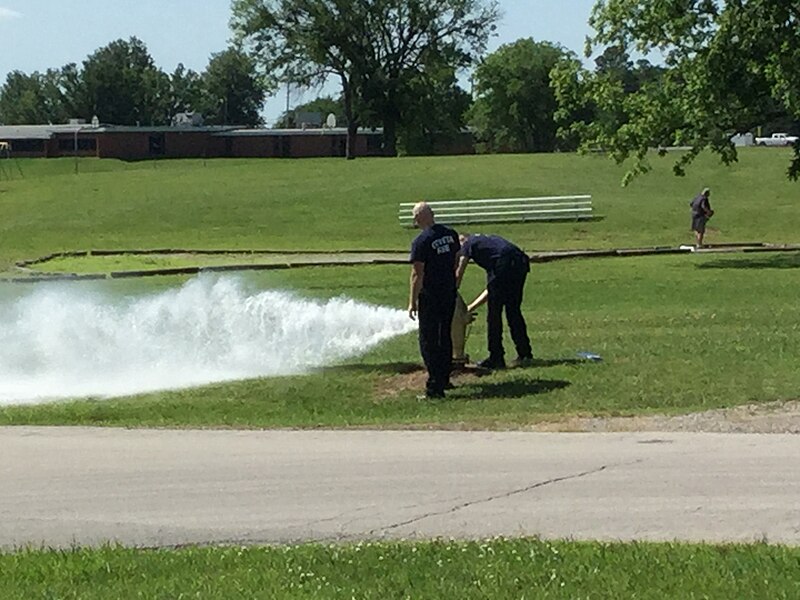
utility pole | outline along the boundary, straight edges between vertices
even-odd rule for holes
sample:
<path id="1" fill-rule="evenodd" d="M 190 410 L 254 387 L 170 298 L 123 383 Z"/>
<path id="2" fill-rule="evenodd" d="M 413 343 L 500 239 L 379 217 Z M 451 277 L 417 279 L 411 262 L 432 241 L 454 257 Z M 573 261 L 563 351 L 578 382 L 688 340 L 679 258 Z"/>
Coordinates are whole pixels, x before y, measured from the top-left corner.
<path id="1" fill-rule="evenodd" d="M 78 163 L 78 134 L 80 127 L 74 131 L 74 159 L 75 163 L 74 166 L 75 174 L 77 175 L 79 170 Z"/>

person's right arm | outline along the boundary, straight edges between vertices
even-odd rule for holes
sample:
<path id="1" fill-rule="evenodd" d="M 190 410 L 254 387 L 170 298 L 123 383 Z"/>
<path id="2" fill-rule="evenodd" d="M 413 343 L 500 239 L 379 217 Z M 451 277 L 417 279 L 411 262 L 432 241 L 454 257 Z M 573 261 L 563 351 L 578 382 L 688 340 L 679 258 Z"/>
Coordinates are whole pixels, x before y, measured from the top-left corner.
<path id="1" fill-rule="evenodd" d="M 424 275 L 425 265 L 423 262 L 415 261 L 412 265 L 410 277 L 410 291 L 408 311 L 409 317 L 415 321 L 418 313 L 418 300 Z"/>
<path id="2" fill-rule="evenodd" d="M 486 303 L 488 300 L 489 293 L 488 289 L 484 289 L 478 297 L 471 303 L 467 306 L 467 311 L 471 313 L 479 307 Z"/>

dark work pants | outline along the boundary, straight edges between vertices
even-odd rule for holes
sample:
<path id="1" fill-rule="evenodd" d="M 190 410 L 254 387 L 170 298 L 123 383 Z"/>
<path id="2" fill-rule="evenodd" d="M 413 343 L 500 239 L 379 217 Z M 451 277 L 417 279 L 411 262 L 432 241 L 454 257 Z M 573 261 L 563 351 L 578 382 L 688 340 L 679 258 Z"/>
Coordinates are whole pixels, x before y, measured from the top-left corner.
<path id="1" fill-rule="evenodd" d="M 426 392 L 430 394 L 443 394 L 446 385 L 449 381 L 452 359 L 452 347 L 451 328 L 455 305 L 455 290 L 451 294 L 441 295 L 422 292 L 419 297 L 418 306 L 419 330 L 419 344 L 422 357 L 428 372 L 428 379 L 426 385 Z"/>
<path id="2" fill-rule="evenodd" d="M 512 339 L 519 357 L 532 357 L 532 351 L 525 321 L 521 311 L 524 287 L 529 269 L 527 258 L 521 258 L 500 264 L 487 288 L 489 293 L 487 315 L 488 347 L 491 360 L 499 361 L 504 359 L 504 351 L 502 339 L 502 312 L 505 307 L 506 317 Z"/>

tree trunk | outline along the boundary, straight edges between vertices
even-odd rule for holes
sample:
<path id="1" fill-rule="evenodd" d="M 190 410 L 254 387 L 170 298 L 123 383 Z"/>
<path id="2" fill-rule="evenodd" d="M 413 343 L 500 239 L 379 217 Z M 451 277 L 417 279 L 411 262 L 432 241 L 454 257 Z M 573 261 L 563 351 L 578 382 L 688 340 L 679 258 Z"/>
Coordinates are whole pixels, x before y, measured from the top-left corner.
<path id="1" fill-rule="evenodd" d="M 358 125 L 357 123 L 351 120 L 351 117 L 348 117 L 346 153 L 346 160 L 352 160 L 356 158 L 356 148 Z"/>
<path id="2" fill-rule="evenodd" d="M 398 96 L 392 86 L 387 92 L 386 103 L 383 112 L 383 154 L 387 156 L 397 156 L 397 127 L 401 117 L 400 110 L 398 107 Z"/>
<path id="3" fill-rule="evenodd" d="M 347 128 L 346 155 L 346 160 L 354 160 L 356 157 L 356 144 L 358 127 L 358 123 L 354 114 L 353 105 L 352 89 L 346 77 L 343 74 L 341 77 L 344 103 L 344 113 L 348 123 Z"/>
<path id="4" fill-rule="evenodd" d="M 384 119 L 383 134 L 383 153 L 387 156 L 397 156 L 397 122 L 393 116 L 388 116 Z"/>

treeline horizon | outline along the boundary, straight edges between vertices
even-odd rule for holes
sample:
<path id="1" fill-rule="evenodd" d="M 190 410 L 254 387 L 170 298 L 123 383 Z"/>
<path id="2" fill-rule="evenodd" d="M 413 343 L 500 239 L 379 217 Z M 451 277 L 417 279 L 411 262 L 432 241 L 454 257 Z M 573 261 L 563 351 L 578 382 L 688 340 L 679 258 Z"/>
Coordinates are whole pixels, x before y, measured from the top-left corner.
<path id="1" fill-rule="evenodd" d="M 8 125 L 65 123 L 74 118 L 90 120 L 96 115 L 101 122 L 117 125 L 169 125 L 174 116 L 183 112 L 200 112 L 207 124 L 218 125 L 232 123 L 255 127 L 261 124 L 260 110 L 265 100 L 265 91 L 258 81 L 253 62 L 246 54 L 232 47 L 211 55 L 208 66 L 201 74 L 180 64 L 169 74 L 156 66 L 144 42 L 133 36 L 128 40 L 116 40 L 90 54 L 80 65 L 74 63 L 29 74 L 17 70 L 10 72 L 0 90 L 0 123 Z"/>
<path id="2" fill-rule="evenodd" d="M 157 67 L 143 41 L 134 38 L 116 40 L 90 54 L 79 67 L 76 63 L 29 74 L 17 70 L 10 72 L 0 90 L 0 125 L 32 125 L 65 123 L 75 118 L 89 121 L 96 115 L 101 123 L 128 126 L 168 126 L 178 113 L 200 113 L 205 125 L 265 126 L 261 115 L 269 90 L 255 64 L 245 52 L 234 47 L 212 54 L 207 68 L 199 73 L 180 64 L 170 74 Z M 558 139 L 557 103 L 552 86 L 551 71 L 561 61 L 576 60 L 575 55 L 557 44 L 522 38 L 488 54 L 472 75 L 472 94 L 460 86 L 455 73 L 448 73 L 439 83 L 442 93 L 423 108 L 429 119 L 427 128 L 417 134 L 421 138 L 435 130 L 440 133 L 455 132 L 469 126 L 476 132 L 480 151 L 538 151 L 575 150 L 576 140 Z M 632 92 L 661 70 L 646 61 L 631 62 L 627 56 L 611 50 L 596 60 L 597 71 L 616 71 Z M 298 112 L 317 112 L 323 115 L 334 114 L 341 125 L 348 124 L 342 96 L 322 95 L 281 114 L 274 127 L 298 127 L 295 116 Z M 368 114 L 360 125 L 368 127 L 382 127 L 380 115 Z M 530 106 L 528 111 L 516 109 L 516 117 L 509 108 L 512 104 Z M 413 131 L 400 123 L 405 142 Z M 509 86 L 518 86 L 517 98 L 508 93 Z M 494 137 L 480 134 L 489 130 L 495 131 Z M 508 73 L 505 81 L 497 79 L 502 72 Z"/>
<path id="3" fill-rule="evenodd" d="M 487 54 L 487 44 L 501 16 L 497 0 L 377 0 L 350 4 L 328 3 L 322 0 L 232 0 L 230 24 L 233 36 L 230 48 L 211 55 L 207 68 L 199 74 L 179 64 L 171 74 L 157 67 L 141 39 L 117 40 L 95 51 L 82 62 L 28 75 L 20 71 L 10 72 L 0 90 L 0 124 L 35 124 L 65 122 L 72 117 L 118 125 L 167 125 L 178 112 L 201 113 L 206 125 L 264 126 L 261 114 L 265 101 L 284 85 L 320 90 L 324 82 L 338 82 L 340 94 L 313 99 L 282 115 L 277 126 L 294 126 L 295 111 L 333 113 L 348 130 L 347 158 L 354 158 L 354 135 L 359 127 L 382 127 L 385 154 L 427 153 L 437 139 L 454 137 L 469 126 L 479 152 L 543 152 L 603 149 L 619 160 L 635 157 L 637 173 L 647 171 L 646 154 L 651 147 L 690 145 L 694 151 L 675 166 L 678 174 L 703 147 L 719 153 L 725 163 L 736 159 L 730 135 L 760 128 L 767 132 L 800 130 L 800 95 L 793 72 L 799 62 L 780 48 L 800 46 L 796 15 L 777 5 L 767 13 L 751 14 L 751 7 L 695 7 L 681 19 L 654 4 L 651 12 L 638 10 L 635 2 L 610 3 L 598 0 L 588 24 L 597 32 L 587 43 L 587 50 L 597 57 L 589 70 L 576 54 L 556 43 L 523 37 Z M 644 59 L 632 60 L 630 52 L 661 51 L 663 66 Z M 458 78 L 470 72 L 470 91 L 462 89 Z M 675 29 L 675 38 L 661 39 L 659 32 Z M 769 39 L 762 30 L 780 33 Z M 794 169 L 800 172 L 800 149 Z"/>

